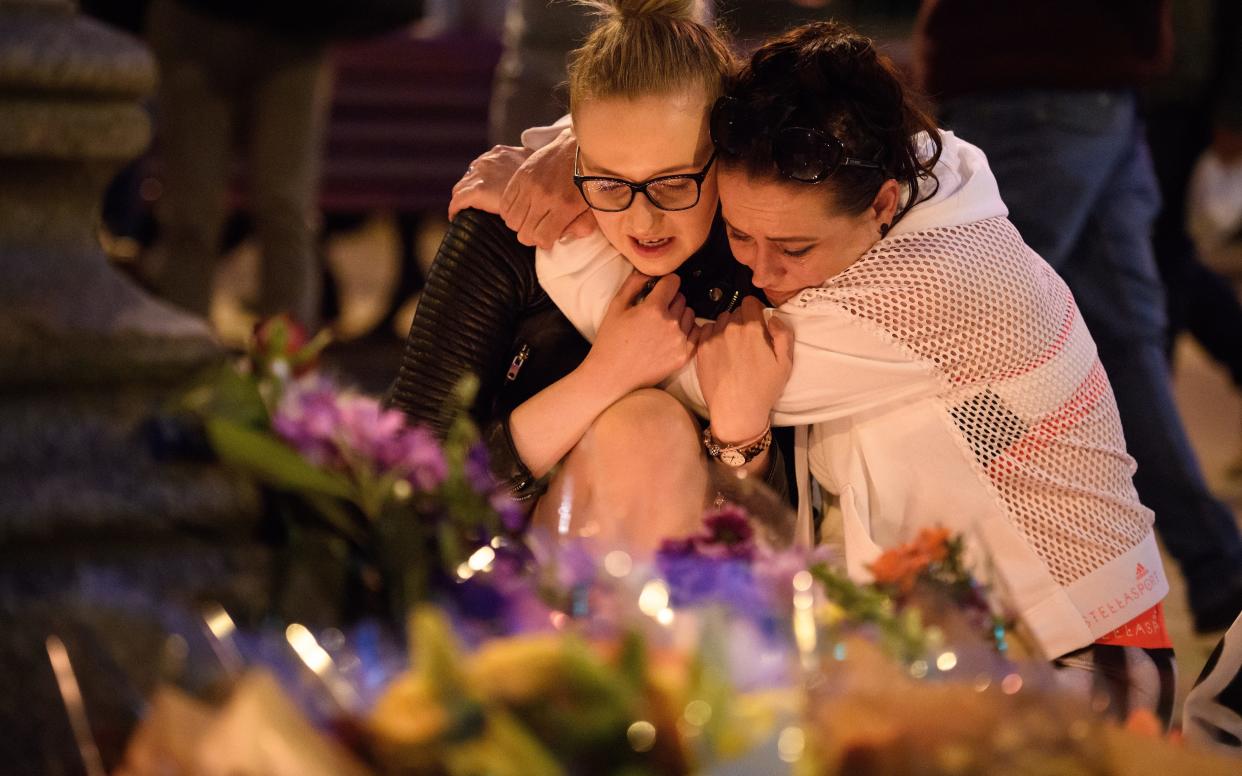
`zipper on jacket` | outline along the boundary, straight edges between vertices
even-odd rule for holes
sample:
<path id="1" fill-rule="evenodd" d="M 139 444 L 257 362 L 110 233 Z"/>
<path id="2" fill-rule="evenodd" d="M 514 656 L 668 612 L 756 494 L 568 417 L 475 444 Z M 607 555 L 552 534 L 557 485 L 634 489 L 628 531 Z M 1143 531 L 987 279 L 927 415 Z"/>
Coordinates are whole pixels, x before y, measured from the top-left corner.
<path id="1" fill-rule="evenodd" d="M 513 359 L 506 375 L 506 382 L 511 382 L 516 379 L 522 367 L 529 357 L 530 353 L 530 349 L 528 344 L 523 343 L 518 352 Z"/>

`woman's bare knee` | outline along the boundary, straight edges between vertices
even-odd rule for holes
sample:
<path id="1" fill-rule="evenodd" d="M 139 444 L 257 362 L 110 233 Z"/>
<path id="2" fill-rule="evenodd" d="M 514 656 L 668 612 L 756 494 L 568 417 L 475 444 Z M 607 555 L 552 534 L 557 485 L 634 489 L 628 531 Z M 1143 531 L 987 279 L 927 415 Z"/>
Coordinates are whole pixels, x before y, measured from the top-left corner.
<path id="1" fill-rule="evenodd" d="M 660 539 L 695 530 L 705 505 L 708 476 L 698 425 L 693 416 L 672 396 L 657 389 L 645 389 L 627 395 L 603 412 L 561 465 L 536 512 L 535 522 L 546 534 L 594 539 L 601 548 L 623 547 L 644 555 L 654 551 Z"/>
<path id="2" fill-rule="evenodd" d="M 647 460 L 688 454 L 696 456 L 700 453 L 699 428 L 692 415 L 671 395 L 659 389 L 640 389 L 618 400 L 600 415 L 588 431 L 584 441 L 599 452 L 646 452 L 642 457 Z"/>

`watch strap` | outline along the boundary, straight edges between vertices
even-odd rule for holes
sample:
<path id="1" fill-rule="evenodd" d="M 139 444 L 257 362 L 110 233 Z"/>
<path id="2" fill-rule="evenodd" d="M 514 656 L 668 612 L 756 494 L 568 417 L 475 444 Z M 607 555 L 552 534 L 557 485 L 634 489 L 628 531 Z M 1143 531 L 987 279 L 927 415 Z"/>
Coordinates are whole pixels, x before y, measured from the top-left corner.
<path id="1" fill-rule="evenodd" d="M 719 442 L 714 436 L 709 425 L 703 432 L 703 442 L 709 457 L 720 461 L 730 466 L 739 467 L 744 465 L 759 456 L 772 445 L 772 435 L 770 426 L 756 439 L 733 445 L 726 445 Z"/>

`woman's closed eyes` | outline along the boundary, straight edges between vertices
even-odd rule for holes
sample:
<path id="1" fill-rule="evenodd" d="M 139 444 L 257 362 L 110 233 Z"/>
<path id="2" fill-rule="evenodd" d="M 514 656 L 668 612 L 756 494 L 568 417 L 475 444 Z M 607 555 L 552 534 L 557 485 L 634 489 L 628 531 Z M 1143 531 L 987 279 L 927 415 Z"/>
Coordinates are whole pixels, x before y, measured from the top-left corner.
<path id="1" fill-rule="evenodd" d="M 792 248 L 782 245 L 779 249 L 784 256 L 794 259 L 805 257 L 816 245 L 812 243 L 800 248 Z M 748 235 L 737 230 L 732 227 L 726 227 L 726 234 L 729 240 L 742 243 L 750 242 L 754 239 Z"/>

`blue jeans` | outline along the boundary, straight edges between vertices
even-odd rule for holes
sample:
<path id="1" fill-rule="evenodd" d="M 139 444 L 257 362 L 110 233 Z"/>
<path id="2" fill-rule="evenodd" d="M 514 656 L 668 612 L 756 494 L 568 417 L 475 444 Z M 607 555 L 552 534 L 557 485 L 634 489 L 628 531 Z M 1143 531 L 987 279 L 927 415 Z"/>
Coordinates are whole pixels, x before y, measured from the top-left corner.
<path id="1" fill-rule="evenodd" d="M 1164 294 L 1153 253 L 1151 231 L 1161 201 L 1133 95 L 1125 92 L 1022 91 L 972 95 L 946 102 L 943 113 L 948 128 L 985 151 L 1012 220 L 1027 242 L 1064 277 L 1096 342 L 1102 362 L 1114 390 L 1129 451 L 1139 464 L 1134 481 L 1143 503 L 1155 511 L 1157 531 L 1186 576 L 1192 610 L 1203 611 L 1242 588 L 1242 541 L 1230 510 L 1209 493 L 1174 402 L 1164 347 L 1166 325 Z"/>

